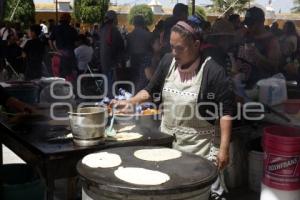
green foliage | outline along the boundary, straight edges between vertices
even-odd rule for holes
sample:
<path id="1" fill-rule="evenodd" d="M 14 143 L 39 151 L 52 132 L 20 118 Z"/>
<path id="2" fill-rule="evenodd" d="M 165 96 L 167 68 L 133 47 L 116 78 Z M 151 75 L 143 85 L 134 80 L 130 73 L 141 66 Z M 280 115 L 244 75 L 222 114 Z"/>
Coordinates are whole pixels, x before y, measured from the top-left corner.
<path id="1" fill-rule="evenodd" d="M 222 13 L 226 11 L 236 0 L 225 0 L 227 1 L 221 0 L 212 0 L 214 8 L 215 11 L 222 12 Z M 231 10 L 236 13 L 241 13 L 245 11 L 248 7 L 250 1 L 253 1 L 251 0 L 239 0 L 232 8 Z"/>
<path id="2" fill-rule="evenodd" d="M 300 11 L 300 0 L 294 0 L 294 5 L 296 6 L 292 8 L 292 11 L 296 13 L 299 13 Z"/>
<path id="3" fill-rule="evenodd" d="M 132 7 L 129 13 L 128 18 L 128 19 L 131 25 L 133 22 L 133 18 L 136 16 L 140 15 L 144 17 L 147 26 L 148 26 L 152 25 L 154 16 L 152 9 L 147 5 L 141 4 L 143 5 L 137 5 Z"/>
<path id="4" fill-rule="evenodd" d="M 20 2 L 15 12 L 14 16 L 12 20 L 20 22 L 27 26 L 35 21 L 35 8 L 33 0 L 20 0 Z M 6 20 L 10 20 L 11 14 L 12 16 L 14 10 L 17 5 L 18 0 L 7 0 L 5 1 L 4 10 L 4 19 Z"/>
<path id="5" fill-rule="evenodd" d="M 196 6 L 195 9 L 195 15 L 199 16 L 206 20 L 207 18 L 206 12 L 204 8 L 200 6 Z M 192 15 L 192 6 L 189 6 L 189 15 Z"/>
<path id="6" fill-rule="evenodd" d="M 84 23 L 91 23 L 102 22 L 104 18 L 104 16 L 109 7 L 109 0 L 75 0 L 74 11 L 74 15 L 77 20 Z"/>

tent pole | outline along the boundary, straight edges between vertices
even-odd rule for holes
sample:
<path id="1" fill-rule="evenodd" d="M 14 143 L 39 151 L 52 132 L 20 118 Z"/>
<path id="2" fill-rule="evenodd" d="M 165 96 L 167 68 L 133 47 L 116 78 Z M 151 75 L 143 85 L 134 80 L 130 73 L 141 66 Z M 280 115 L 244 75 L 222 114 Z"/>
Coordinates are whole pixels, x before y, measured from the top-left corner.
<path id="1" fill-rule="evenodd" d="M 192 7 L 192 15 L 196 14 L 195 13 L 195 0 L 193 0 L 191 1 Z"/>
<path id="2" fill-rule="evenodd" d="M 10 17 L 10 20 L 8 21 L 12 21 L 14 17 L 16 10 L 17 9 L 19 5 L 21 0 L 18 0 L 18 1 Z"/>

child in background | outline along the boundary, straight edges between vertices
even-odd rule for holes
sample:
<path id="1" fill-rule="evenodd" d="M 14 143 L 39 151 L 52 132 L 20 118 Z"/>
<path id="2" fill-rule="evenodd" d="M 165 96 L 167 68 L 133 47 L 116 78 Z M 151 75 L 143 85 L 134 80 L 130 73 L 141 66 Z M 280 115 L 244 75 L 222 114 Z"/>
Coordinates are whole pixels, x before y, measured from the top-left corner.
<path id="1" fill-rule="evenodd" d="M 77 60 L 79 74 L 82 74 L 87 71 L 89 62 L 91 62 L 93 54 L 93 49 L 91 46 L 90 42 L 86 36 L 82 34 L 80 34 L 78 38 L 76 43 L 77 47 L 74 51 L 75 56 Z"/>

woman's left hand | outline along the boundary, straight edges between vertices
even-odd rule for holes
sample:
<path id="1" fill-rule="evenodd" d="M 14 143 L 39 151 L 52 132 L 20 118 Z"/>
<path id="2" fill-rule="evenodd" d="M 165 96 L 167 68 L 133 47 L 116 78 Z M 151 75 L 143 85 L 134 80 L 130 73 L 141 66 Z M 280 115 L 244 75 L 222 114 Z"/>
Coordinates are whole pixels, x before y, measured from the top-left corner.
<path id="1" fill-rule="evenodd" d="M 221 148 L 217 156 L 217 165 L 219 170 L 223 170 L 229 163 L 229 150 L 221 150 Z"/>

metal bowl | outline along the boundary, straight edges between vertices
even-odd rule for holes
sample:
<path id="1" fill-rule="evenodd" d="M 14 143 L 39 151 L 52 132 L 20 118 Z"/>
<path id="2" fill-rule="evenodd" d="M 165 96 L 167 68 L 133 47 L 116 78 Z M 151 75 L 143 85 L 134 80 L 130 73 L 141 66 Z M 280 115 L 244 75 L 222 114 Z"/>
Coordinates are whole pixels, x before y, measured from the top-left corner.
<path id="1" fill-rule="evenodd" d="M 83 146 L 89 145 L 85 142 L 89 140 L 91 144 L 95 145 L 95 140 L 99 141 L 99 143 L 104 136 L 105 134 L 105 127 L 107 123 L 108 113 L 107 114 L 107 109 L 103 107 L 84 107 L 79 109 L 77 113 L 69 113 L 70 124 L 74 140 L 74 141 L 78 141 L 82 140 L 83 144 L 86 144 Z"/>

